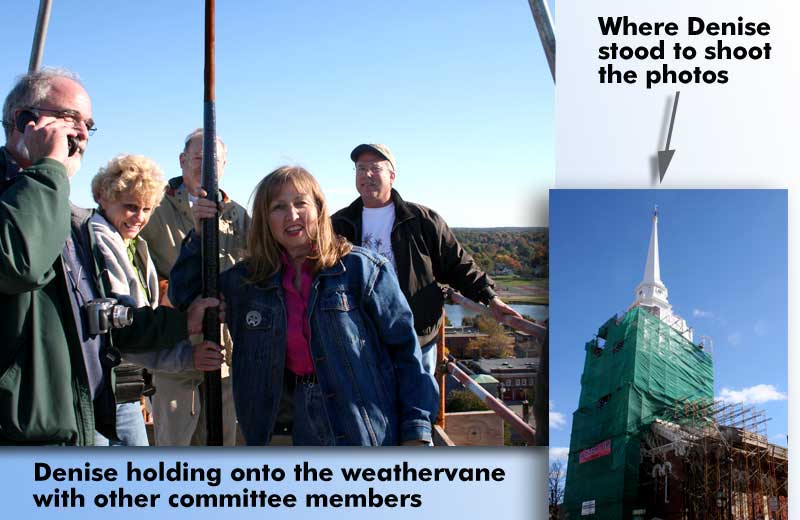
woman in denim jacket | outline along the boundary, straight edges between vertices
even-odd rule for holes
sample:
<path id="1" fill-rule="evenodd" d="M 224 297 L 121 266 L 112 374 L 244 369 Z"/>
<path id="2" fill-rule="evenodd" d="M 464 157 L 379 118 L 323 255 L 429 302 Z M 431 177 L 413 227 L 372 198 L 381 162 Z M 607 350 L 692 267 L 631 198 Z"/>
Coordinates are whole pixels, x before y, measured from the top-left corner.
<path id="1" fill-rule="evenodd" d="M 334 235 L 325 199 L 317 182 L 305 168 L 284 166 L 267 175 L 256 188 L 246 259 L 220 275 L 220 287 L 228 306 L 226 317 L 235 345 L 232 363 L 233 392 L 238 421 L 248 445 L 268 445 L 279 417 L 290 417 L 294 445 L 372 445 L 429 444 L 431 437 L 431 422 L 438 410 L 437 393 L 433 378 L 423 371 L 412 315 L 389 261 Z M 194 207 L 196 230 L 187 236 L 170 277 L 170 299 L 180 307 L 190 303 L 201 290 L 201 263 L 198 233 L 200 219 L 216 216 L 214 204 L 200 197 Z"/>

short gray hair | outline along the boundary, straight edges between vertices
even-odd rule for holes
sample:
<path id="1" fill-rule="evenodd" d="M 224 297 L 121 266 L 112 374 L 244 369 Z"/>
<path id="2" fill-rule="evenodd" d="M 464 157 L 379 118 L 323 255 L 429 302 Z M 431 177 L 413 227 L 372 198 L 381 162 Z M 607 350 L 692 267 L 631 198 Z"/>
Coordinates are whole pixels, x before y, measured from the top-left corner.
<path id="1" fill-rule="evenodd" d="M 52 68 L 48 67 L 20 76 L 12 89 L 6 97 L 3 107 L 2 120 L 6 138 L 10 136 L 14 126 L 13 117 L 14 111 L 22 107 L 29 107 L 38 105 L 48 96 L 54 80 L 60 78 L 65 78 L 82 85 L 77 74 L 65 68 Z"/>
<path id="2" fill-rule="evenodd" d="M 204 134 L 204 128 L 197 128 L 191 132 L 187 135 L 185 139 L 183 152 L 185 153 L 189 146 L 192 140 L 197 137 L 202 137 Z M 227 151 L 227 148 L 222 138 L 217 134 L 216 138 L 222 145 L 223 150 Z"/>

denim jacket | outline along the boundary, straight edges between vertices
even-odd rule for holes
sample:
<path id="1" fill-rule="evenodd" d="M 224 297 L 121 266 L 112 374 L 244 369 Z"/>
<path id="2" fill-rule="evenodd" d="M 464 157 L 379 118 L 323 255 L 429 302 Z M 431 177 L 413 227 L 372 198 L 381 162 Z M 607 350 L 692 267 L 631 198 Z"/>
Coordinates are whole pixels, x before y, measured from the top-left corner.
<path id="1" fill-rule="evenodd" d="M 435 380 L 423 371 L 419 346 L 410 309 L 400 290 L 396 276 L 386 259 L 359 247 L 355 247 L 333 267 L 320 271 L 313 280 L 308 308 L 311 354 L 336 445 L 396 445 L 408 440 L 431 440 L 431 421 L 439 410 Z M 274 274 L 262 285 L 248 283 L 248 265 L 243 262 L 220 274 L 220 288 L 227 304 L 226 317 L 234 342 L 232 383 L 238 422 L 248 445 L 264 445 L 269 443 L 278 411 L 283 384 L 286 343 L 286 316 L 280 272 Z M 199 240 L 193 232 L 185 238 L 179 258 L 171 272 L 169 295 L 172 302 L 181 307 L 188 305 L 201 290 L 201 261 Z"/>

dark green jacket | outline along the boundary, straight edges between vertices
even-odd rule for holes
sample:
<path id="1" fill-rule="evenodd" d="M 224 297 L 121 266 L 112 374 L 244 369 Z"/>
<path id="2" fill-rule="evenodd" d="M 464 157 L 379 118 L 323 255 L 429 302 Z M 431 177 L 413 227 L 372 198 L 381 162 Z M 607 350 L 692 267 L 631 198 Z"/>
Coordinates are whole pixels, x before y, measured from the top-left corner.
<path id="1" fill-rule="evenodd" d="M 71 209 L 69 201 L 69 183 L 63 164 L 47 159 L 17 174 L 18 167 L 10 161 L 4 149 L 0 147 L 0 180 L 0 207 L 0 444 L 92 445 L 95 431 L 94 412 L 78 333 L 70 302 L 61 254 L 71 230 Z M 112 336 L 113 344 L 123 352 L 142 351 L 172 345 L 186 336 L 185 314 L 169 309 L 142 308 L 134 311 L 134 324 L 128 328 L 116 330 Z M 103 405 L 114 407 L 113 399 Z M 112 384 L 109 373 L 106 382 Z"/>

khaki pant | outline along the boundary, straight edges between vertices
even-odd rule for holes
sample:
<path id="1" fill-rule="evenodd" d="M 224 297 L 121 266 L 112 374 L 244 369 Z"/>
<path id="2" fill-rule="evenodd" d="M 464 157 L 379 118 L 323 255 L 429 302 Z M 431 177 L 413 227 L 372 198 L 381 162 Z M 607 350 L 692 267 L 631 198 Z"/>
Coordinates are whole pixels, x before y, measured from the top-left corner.
<path id="1" fill-rule="evenodd" d="M 206 445 L 206 427 L 200 388 L 204 376 L 199 372 L 190 372 L 174 373 L 155 371 L 153 381 L 156 391 L 152 398 L 153 416 L 156 446 L 175 446 Z M 222 377 L 223 442 L 224 446 L 235 446 L 237 435 L 236 421 L 231 381 L 231 377 Z"/>

